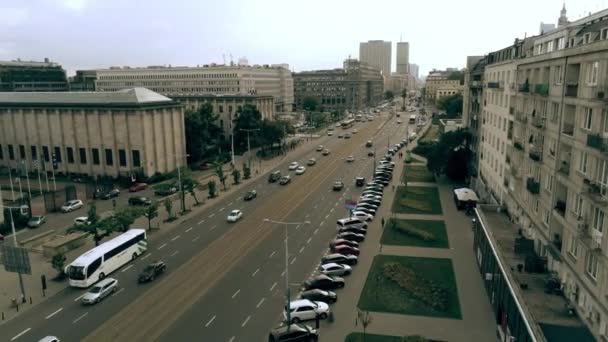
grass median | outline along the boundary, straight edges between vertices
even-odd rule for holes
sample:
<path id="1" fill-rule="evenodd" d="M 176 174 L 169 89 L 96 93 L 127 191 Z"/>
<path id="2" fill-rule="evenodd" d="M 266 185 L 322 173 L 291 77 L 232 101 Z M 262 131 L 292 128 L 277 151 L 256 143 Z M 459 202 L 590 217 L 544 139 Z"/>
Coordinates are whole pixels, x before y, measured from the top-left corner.
<path id="1" fill-rule="evenodd" d="M 367 333 L 364 337 L 364 333 L 354 332 L 346 336 L 344 342 L 442 342 L 440 341 L 427 339 L 421 336 L 394 336 L 373 334 Z M 371 324 L 373 327 L 373 322 Z"/>
<path id="2" fill-rule="evenodd" d="M 397 189 L 392 208 L 392 212 L 403 214 L 415 214 L 442 215 L 442 210 L 438 190 L 436 187 L 429 187 L 399 186 Z"/>
<path id="3" fill-rule="evenodd" d="M 438 248 L 449 248 L 449 242 L 444 221 L 436 220 L 421 220 L 389 219 L 384 228 L 381 240 L 381 244 L 388 245 L 411 246 L 417 247 Z"/>
<path id="4" fill-rule="evenodd" d="M 434 175 L 429 171 L 426 165 L 416 164 L 411 164 L 406 166 L 403 170 L 402 177 L 403 182 L 423 182 L 434 183 L 435 179 Z"/>

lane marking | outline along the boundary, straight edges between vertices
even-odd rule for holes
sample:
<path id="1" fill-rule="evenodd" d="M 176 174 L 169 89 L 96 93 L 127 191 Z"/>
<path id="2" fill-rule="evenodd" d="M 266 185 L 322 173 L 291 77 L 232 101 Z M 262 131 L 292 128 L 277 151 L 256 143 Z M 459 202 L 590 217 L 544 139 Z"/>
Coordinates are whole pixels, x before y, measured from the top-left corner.
<path id="1" fill-rule="evenodd" d="M 259 268 L 257 269 L 253 272 L 252 277 L 253 277 L 259 272 Z"/>
<path id="2" fill-rule="evenodd" d="M 61 308 L 59 309 L 45 317 L 46 320 L 47 318 L 47 320 L 57 314 L 63 310 L 63 308 Z"/>
<path id="3" fill-rule="evenodd" d="M 297 227 L 294 229 L 298 230 L 300 226 L 299 224 L 295 226 Z"/>
<path id="4" fill-rule="evenodd" d="M 304 250 L 305 247 L 304 246 L 300 248 L 299 253 L 301 254 Z"/>
<path id="5" fill-rule="evenodd" d="M 274 282 L 270 289 L 270 291 L 274 291 L 272 290 L 277 286 L 277 282 Z"/>
<path id="6" fill-rule="evenodd" d="M 269 258 L 271 258 L 275 255 L 276 251 L 273 251 L 269 256 Z"/>
<path id="7" fill-rule="evenodd" d="M 313 234 L 317 234 L 318 230 L 318 228 L 314 230 L 313 233 Z"/>
<path id="8" fill-rule="evenodd" d="M 216 214 L 214 213 L 213 213 L 208 216 L 210 218 L 211 218 Z"/>
<path id="9" fill-rule="evenodd" d="M 325 217 L 325 219 L 328 219 L 329 215 L 328 213 Z"/>
<path id="10" fill-rule="evenodd" d="M 174 241 L 180 238 L 180 235 L 179 235 L 175 236 L 175 237 L 170 240 L 173 241 Z"/>
<path id="11" fill-rule="evenodd" d="M 244 327 L 245 327 L 245 326 L 248 322 L 250 320 L 251 316 L 249 315 L 244 321 L 241 326 Z"/>
<path id="12" fill-rule="evenodd" d="M 233 202 L 229 202 L 228 205 L 231 206 L 232 206 Z"/>
<path id="13" fill-rule="evenodd" d="M 75 319 L 72 323 L 74 324 L 81 320 L 83 318 L 87 315 L 88 315 L 88 312 L 85 312 L 84 314 Z"/>
<path id="14" fill-rule="evenodd" d="M 80 299 L 86 295 L 86 292 L 81 295 L 75 298 L 74 301 L 75 302 L 79 301 Z"/>
<path id="15" fill-rule="evenodd" d="M 196 224 L 200 225 L 205 222 L 204 218 L 203 220 L 200 221 Z"/>
<path id="16" fill-rule="evenodd" d="M 124 291 L 125 288 L 123 288 L 125 287 L 121 288 L 116 292 L 113 294 L 111 295 L 113 296 L 117 295 L 123 291 Z"/>
<path id="17" fill-rule="evenodd" d="M 133 264 L 132 264 L 128 266 L 122 270 L 121 269 L 121 273 L 124 273 L 125 272 L 134 266 Z"/>
<path id="18" fill-rule="evenodd" d="M 325 222 L 325 220 L 323 220 L 322 222 L 321 220 L 320 226 L 323 226 Z"/>
<path id="19" fill-rule="evenodd" d="M 292 264 L 296 261 L 296 257 L 294 257 L 290 263 L 291 264 Z"/>
<path id="20" fill-rule="evenodd" d="M 141 260 L 145 260 L 147 258 L 151 256 L 151 252 L 145 255 L 145 256 L 141 258 Z"/>
<path id="21" fill-rule="evenodd" d="M 309 244 L 311 242 L 312 238 L 313 237 L 309 237 L 306 243 L 307 244 Z"/>
<path id="22" fill-rule="evenodd" d="M 213 225 L 210 229 L 210 231 L 214 230 L 217 226 L 218 225 Z"/>
<path id="23" fill-rule="evenodd" d="M 239 289 L 232 295 L 232 299 L 233 299 L 240 293 L 240 289 Z"/>
<path id="24" fill-rule="evenodd" d="M 26 329 L 12 338 L 11 341 L 13 341 L 20 337 L 32 329 L 30 328 L 28 328 Z"/>
<path id="25" fill-rule="evenodd" d="M 235 336 L 233 336 L 227 341 L 229 342 L 233 342 L 235 340 Z"/>
<path id="26" fill-rule="evenodd" d="M 168 244 L 166 243 L 164 243 L 164 244 L 158 247 L 158 251 L 159 250 L 163 248 Z"/>
<path id="27" fill-rule="evenodd" d="M 282 271 L 281 276 L 282 278 L 284 276 L 286 272 L 284 271 Z"/>
<path id="28" fill-rule="evenodd" d="M 207 327 L 215 320 L 216 316 L 215 314 L 205 325 L 205 327 Z"/>
<path id="29" fill-rule="evenodd" d="M 307 218 L 311 215 L 309 214 L 307 214 L 306 213 L 305 218 Z"/>
<path id="30" fill-rule="evenodd" d="M 220 212 L 224 210 L 226 208 L 224 207 L 220 208 L 218 211 Z"/>
<path id="31" fill-rule="evenodd" d="M 175 251 L 169 256 L 172 257 L 179 253 L 179 251 L 175 250 L 177 251 Z"/>
<path id="32" fill-rule="evenodd" d="M 259 308 L 265 300 L 265 297 L 261 297 L 263 298 L 257 303 L 256 308 Z"/>
<path id="33" fill-rule="evenodd" d="M 188 228 L 185 232 L 188 232 L 192 230 L 194 228 L 192 227 Z"/>
<path id="34" fill-rule="evenodd" d="M 200 237 L 200 235 L 196 236 L 192 241 L 193 242 L 197 241 Z"/>

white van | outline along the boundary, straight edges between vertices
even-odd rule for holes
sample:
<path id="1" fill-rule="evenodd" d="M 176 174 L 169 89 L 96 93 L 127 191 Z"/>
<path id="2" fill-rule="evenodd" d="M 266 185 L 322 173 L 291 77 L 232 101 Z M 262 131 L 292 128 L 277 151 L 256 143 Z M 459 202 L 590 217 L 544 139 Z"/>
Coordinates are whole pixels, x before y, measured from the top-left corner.
<path id="1" fill-rule="evenodd" d="M 344 218 L 337 221 L 337 228 L 339 229 L 349 227 L 354 227 L 366 229 L 368 225 L 368 224 L 361 219 L 356 217 L 351 217 L 347 218 Z"/>

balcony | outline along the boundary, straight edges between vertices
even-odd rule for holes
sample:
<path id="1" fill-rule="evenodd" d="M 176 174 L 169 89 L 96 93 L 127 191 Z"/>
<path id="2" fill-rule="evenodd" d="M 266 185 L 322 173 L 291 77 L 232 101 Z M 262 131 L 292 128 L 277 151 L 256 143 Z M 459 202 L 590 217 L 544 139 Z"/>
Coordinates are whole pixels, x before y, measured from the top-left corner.
<path id="1" fill-rule="evenodd" d="M 534 178 L 530 177 L 528 179 L 527 177 L 526 186 L 527 190 L 532 194 L 539 194 L 540 192 L 540 182 L 536 181 Z"/>
<path id="2" fill-rule="evenodd" d="M 517 141 L 516 140 L 513 144 L 513 145 L 515 148 L 516 149 L 522 151 L 524 150 L 524 148 L 523 144 Z"/>
<path id="3" fill-rule="evenodd" d="M 529 155 L 530 159 L 537 162 L 541 162 L 543 156 L 542 149 L 538 148 L 533 148 L 535 149 L 530 150 Z"/>
<path id="4" fill-rule="evenodd" d="M 518 110 L 515 114 L 515 119 L 520 122 L 526 124 L 528 120 L 528 118 L 527 114 L 519 111 Z"/>
<path id="5" fill-rule="evenodd" d="M 540 84 L 536 84 L 534 88 L 535 95 L 536 94 L 538 94 L 544 96 L 548 96 L 549 92 L 549 84 L 547 83 L 542 83 Z"/>
<path id="6" fill-rule="evenodd" d="M 514 115 L 515 111 L 515 108 L 513 107 L 509 107 L 509 113 L 510 115 Z"/>
<path id="7" fill-rule="evenodd" d="M 565 161 L 562 161 L 558 168 L 558 172 L 562 173 L 564 175 L 568 176 L 569 174 L 570 167 L 570 163 Z"/>
<path id="8" fill-rule="evenodd" d="M 574 132 L 574 124 L 572 123 L 568 123 L 564 122 L 563 125 L 562 129 L 562 133 L 568 135 L 573 136 Z"/>
<path id="9" fill-rule="evenodd" d="M 542 129 L 546 126 L 545 125 L 546 118 L 537 116 L 533 116 L 531 121 L 532 125 L 537 128 Z"/>
<path id="10" fill-rule="evenodd" d="M 608 200 L 605 195 L 607 190 L 599 184 L 594 182 L 589 181 L 585 178 L 585 184 L 583 189 L 585 194 L 594 202 L 598 204 L 605 204 Z"/>
<path id="11" fill-rule="evenodd" d="M 587 146 L 590 147 L 597 149 L 602 152 L 608 152 L 608 142 L 606 138 L 599 134 L 588 134 L 587 137 Z"/>
<path id="12" fill-rule="evenodd" d="M 566 202 L 563 200 L 557 200 L 556 203 L 555 208 L 556 212 L 560 214 L 563 218 L 565 216 L 566 208 Z"/>
<path id="13" fill-rule="evenodd" d="M 577 97 L 578 91 L 578 84 L 568 84 L 567 83 L 566 88 L 565 96 L 570 97 Z"/>
<path id="14" fill-rule="evenodd" d="M 524 83 L 519 85 L 518 91 L 522 93 L 529 93 L 530 89 L 530 87 L 529 83 Z"/>

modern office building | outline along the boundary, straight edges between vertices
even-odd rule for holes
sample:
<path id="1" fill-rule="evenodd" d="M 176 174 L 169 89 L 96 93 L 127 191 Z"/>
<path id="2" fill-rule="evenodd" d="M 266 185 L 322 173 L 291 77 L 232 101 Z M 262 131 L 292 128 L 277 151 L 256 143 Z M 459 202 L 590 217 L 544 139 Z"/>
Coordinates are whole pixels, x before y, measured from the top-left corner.
<path id="1" fill-rule="evenodd" d="M 179 67 L 151 66 L 143 68 L 117 67 L 102 69 L 78 71 L 72 86 L 73 90 L 114 91 L 135 87 L 144 87 L 170 98 L 189 95 L 269 95 L 274 97 L 275 111 L 280 112 L 292 112 L 294 99 L 293 92 L 293 78 L 287 64 L 255 66 L 242 65 L 221 65 L 211 64 L 200 67 Z"/>
<path id="2" fill-rule="evenodd" d="M 405 74 L 409 74 L 409 42 L 397 42 L 396 49 L 396 73 L 401 75 Z"/>
<path id="3" fill-rule="evenodd" d="M 361 62 L 380 69 L 383 76 L 387 77 L 391 75 L 392 51 L 390 41 L 374 40 L 360 43 L 359 52 L 359 59 Z"/>
<path id="4" fill-rule="evenodd" d="M 26 164 L 29 170 L 42 168 L 49 171 L 54 167 L 56 173 L 89 175 L 128 176 L 138 173 L 150 176 L 156 173 L 165 173 L 175 170 L 178 159 L 185 154 L 184 113 L 182 104 L 144 88 L 134 88 L 111 92 L 42 92 L 0 93 L 0 165 L 16 169 L 22 168 Z"/>
<path id="5" fill-rule="evenodd" d="M 490 193 L 490 201 L 499 204 L 508 214 L 516 240 L 515 247 L 523 240 L 528 257 L 521 263 L 527 268 L 530 262 L 536 260 L 534 269 L 554 278 L 563 296 L 561 306 L 574 313 L 598 340 L 608 340 L 608 246 L 606 213 L 608 209 L 608 50 L 608 9 L 569 23 L 563 9 L 557 28 L 541 35 L 518 40 L 513 45 L 487 55 L 483 78 L 484 85 L 481 106 L 481 129 L 478 191 Z M 530 314 L 530 319 L 543 323 L 544 318 Z M 523 274 L 514 276 L 523 280 Z M 549 331 L 543 326 L 543 334 Z"/>
<path id="6" fill-rule="evenodd" d="M 409 66 L 409 74 L 413 76 L 416 79 L 420 78 L 419 77 L 419 66 L 416 64 L 410 63 Z"/>
<path id="7" fill-rule="evenodd" d="M 26 61 L 17 60 L 13 61 L 0 61 L 0 92 L 32 92 L 55 91 L 68 91 L 68 81 L 66 76 L 66 72 L 59 64 L 51 62 L 46 58 L 44 62 Z"/>
<path id="8" fill-rule="evenodd" d="M 294 73 L 295 95 L 296 110 L 303 110 L 303 101 L 308 97 L 314 97 L 325 111 L 333 111 L 356 110 L 374 106 L 382 100 L 383 92 L 383 79 L 379 69 L 354 59 L 346 59 L 343 64 L 343 68 L 328 70 L 307 71 Z"/>

